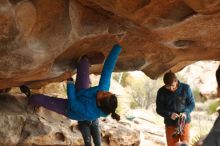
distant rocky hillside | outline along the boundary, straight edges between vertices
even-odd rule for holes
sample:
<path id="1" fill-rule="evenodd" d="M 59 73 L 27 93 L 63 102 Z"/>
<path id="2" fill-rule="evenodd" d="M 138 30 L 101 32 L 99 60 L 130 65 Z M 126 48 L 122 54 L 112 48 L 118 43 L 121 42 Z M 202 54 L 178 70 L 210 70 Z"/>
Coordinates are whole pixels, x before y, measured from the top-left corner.
<path id="1" fill-rule="evenodd" d="M 197 89 L 202 93 L 200 94 L 216 95 L 217 90 L 217 84 L 216 80 L 215 73 L 220 63 L 219 61 L 200 61 L 186 67 L 181 71 L 178 73 L 192 88 Z"/>

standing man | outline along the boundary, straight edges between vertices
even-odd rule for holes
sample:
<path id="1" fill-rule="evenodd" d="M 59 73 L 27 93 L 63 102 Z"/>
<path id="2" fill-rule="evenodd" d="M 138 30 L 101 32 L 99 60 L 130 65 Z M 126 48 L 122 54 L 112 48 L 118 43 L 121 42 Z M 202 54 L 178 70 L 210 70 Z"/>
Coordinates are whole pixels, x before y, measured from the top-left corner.
<path id="1" fill-rule="evenodd" d="M 175 74 L 171 72 L 169 72 L 164 75 L 163 80 L 165 85 L 160 88 L 157 93 L 156 106 L 156 110 L 159 115 L 163 117 L 164 117 L 164 121 L 166 130 L 166 135 L 167 145 L 170 146 L 175 146 L 176 143 L 180 141 L 187 143 L 189 143 L 190 135 L 190 120 L 191 122 L 190 114 L 194 108 L 195 107 L 195 103 L 193 95 L 189 85 L 179 82 Z M 176 131 L 179 130 L 178 132 Z"/>

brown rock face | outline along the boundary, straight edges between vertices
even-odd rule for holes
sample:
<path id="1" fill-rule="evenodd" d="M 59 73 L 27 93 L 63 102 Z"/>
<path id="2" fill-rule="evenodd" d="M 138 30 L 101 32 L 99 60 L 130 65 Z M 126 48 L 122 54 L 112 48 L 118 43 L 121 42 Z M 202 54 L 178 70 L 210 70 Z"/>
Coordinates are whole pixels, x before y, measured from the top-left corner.
<path id="1" fill-rule="evenodd" d="M 27 84 L 33 88 L 54 81 L 63 81 L 73 73 L 76 69 L 71 67 L 71 61 L 76 60 L 81 56 L 86 54 L 90 56 L 92 61 L 95 65 L 92 65 L 91 72 L 96 73 L 100 73 L 102 68 L 103 59 L 108 53 L 113 45 L 119 41 L 123 49 L 118 60 L 115 71 L 143 70 L 150 78 L 156 78 L 163 73 L 171 69 L 176 72 L 187 65 L 199 60 L 220 60 L 220 51 L 219 46 L 220 34 L 220 2 L 217 0 L 208 0 L 204 1 L 198 0 L 168 0 L 164 1 L 158 0 L 113 0 L 109 1 L 103 0 L 21 0 L 0 0 L 0 89 Z"/>

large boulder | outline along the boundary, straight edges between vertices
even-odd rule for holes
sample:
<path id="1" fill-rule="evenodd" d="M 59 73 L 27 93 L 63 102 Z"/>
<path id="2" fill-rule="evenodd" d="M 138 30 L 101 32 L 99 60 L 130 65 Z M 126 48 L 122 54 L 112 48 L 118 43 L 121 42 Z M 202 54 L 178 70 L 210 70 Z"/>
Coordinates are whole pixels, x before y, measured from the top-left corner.
<path id="1" fill-rule="evenodd" d="M 102 0 L 7 0 L 0 0 L 0 52 L 1 56 L 0 63 L 0 89 L 28 84 L 31 88 L 37 88 L 52 81 L 63 81 L 75 72 L 75 67 L 71 65 L 72 60 L 76 60 L 81 56 L 87 54 L 93 63 L 91 67 L 91 72 L 96 73 L 101 73 L 103 60 L 114 44 L 119 42 L 123 48 L 117 63 L 115 71 L 120 71 L 141 70 L 147 75 L 152 78 L 156 78 L 166 71 L 171 69 L 175 72 L 192 63 L 199 60 L 220 60 L 219 39 L 220 23 L 219 0 L 209 0 L 205 1 L 195 0 L 168 0 L 164 1 L 158 0 L 114 0 L 110 1 Z"/>

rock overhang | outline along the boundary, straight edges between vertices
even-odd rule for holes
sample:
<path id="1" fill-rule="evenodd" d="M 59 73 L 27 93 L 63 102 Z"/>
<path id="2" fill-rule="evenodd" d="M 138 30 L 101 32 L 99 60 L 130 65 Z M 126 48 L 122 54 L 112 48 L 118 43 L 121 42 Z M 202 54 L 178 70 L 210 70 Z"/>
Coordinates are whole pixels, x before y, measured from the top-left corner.
<path id="1" fill-rule="evenodd" d="M 148 76 L 154 79 L 170 69 L 176 72 L 188 65 L 196 61 L 203 60 L 220 60 L 219 40 L 220 24 L 219 2 L 216 0 L 205 1 L 194 0 L 196 1 L 185 0 L 181 1 L 177 0 L 168 1 L 152 0 L 139 0 L 135 1 L 115 0 L 111 1 L 101 0 L 55 0 L 51 1 L 47 0 L 34 0 L 30 1 L 24 0 L 2 0 L 0 3 L 0 50 L 1 57 L 0 64 L 0 89 L 18 86 L 26 84 L 34 88 L 50 82 L 64 80 L 76 72 L 72 64 L 73 60 L 77 60 L 83 55 L 90 55 L 93 63 L 90 72 L 100 74 L 104 58 L 111 49 L 112 46 L 120 40 L 120 44 L 123 48 L 118 60 L 115 71 L 124 71 L 141 70 Z"/>

